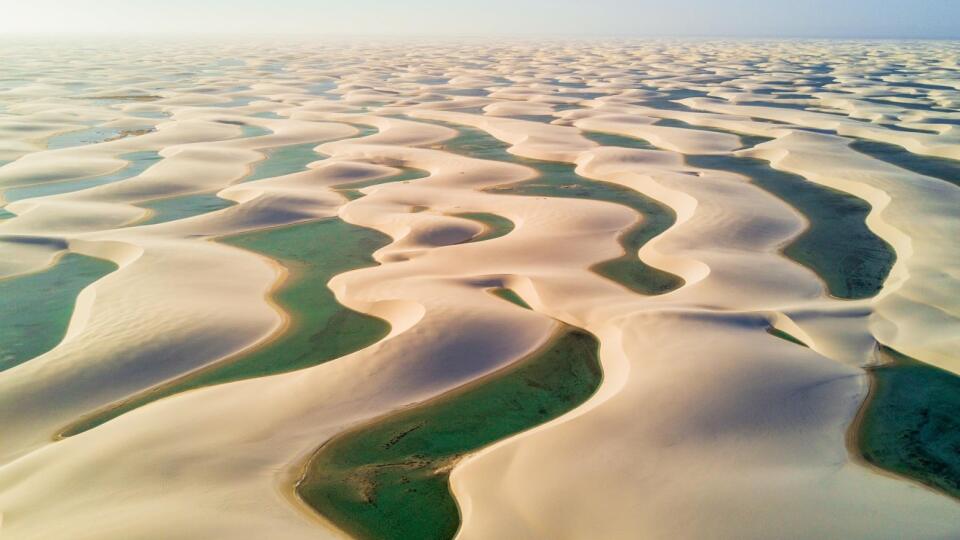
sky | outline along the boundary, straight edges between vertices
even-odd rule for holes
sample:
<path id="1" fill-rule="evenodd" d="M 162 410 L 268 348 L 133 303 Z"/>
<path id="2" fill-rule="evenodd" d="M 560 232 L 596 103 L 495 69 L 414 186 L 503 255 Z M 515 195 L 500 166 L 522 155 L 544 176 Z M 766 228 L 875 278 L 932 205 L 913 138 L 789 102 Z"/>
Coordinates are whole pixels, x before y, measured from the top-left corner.
<path id="1" fill-rule="evenodd" d="M 0 0 L 0 36 L 14 34 L 142 34 L 146 33 L 360 35 L 423 35 L 466 36 L 500 35 L 619 36 L 659 36 L 889 38 L 960 39 L 960 0 L 392 0 Z"/>

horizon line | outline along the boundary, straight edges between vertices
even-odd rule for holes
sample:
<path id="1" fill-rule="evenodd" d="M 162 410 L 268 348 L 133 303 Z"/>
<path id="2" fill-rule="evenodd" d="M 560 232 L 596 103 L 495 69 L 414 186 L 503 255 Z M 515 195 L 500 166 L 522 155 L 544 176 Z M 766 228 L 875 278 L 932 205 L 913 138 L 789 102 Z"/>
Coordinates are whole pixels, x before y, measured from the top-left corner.
<path id="1" fill-rule="evenodd" d="M 918 36 L 910 34 L 899 35 L 853 34 L 781 34 L 654 34 L 594 33 L 517 33 L 513 32 L 468 34 L 458 33 L 358 33 L 286 31 L 252 32 L 232 31 L 228 32 L 210 31 L 188 31 L 184 32 L 162 31 L 93 31 L 87 32 L 37 31 L 13 32 L 0 34 L 0 40 L 13 37 L 61 37 L 66 38 L 89 37 L 229 37 L 246 38 L 257 37 L 274 38 L 278 37 L 295 38 L 385 38 L 389 39 L 420 38 L 447 39 L 542 39 L 546 38 L 563 39 L 686 39 L 694 40 L 709 39 L 744 40 L 812 40 L 861 41 L 867 40 L 886 41 L 960 41 L 960 33 L 953 35 Z"/>

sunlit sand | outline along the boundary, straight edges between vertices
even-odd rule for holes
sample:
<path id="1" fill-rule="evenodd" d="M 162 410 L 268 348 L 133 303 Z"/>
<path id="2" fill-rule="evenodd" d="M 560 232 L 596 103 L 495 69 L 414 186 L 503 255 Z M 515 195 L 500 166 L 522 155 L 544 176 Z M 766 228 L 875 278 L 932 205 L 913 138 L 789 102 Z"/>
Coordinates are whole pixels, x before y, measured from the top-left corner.
<path id="1" fill-rule="evenodd" d="M 326 43 L 149 43 L 92 43 L 87 47 L 6 43 L 0 92 L 0 537 L 6 539 L 257 538 L 605 539 L 624 538 L 960 538 L 960 466 L 955 453 L 960 378 L 960 47 L 951 42 L 665 41 Z"/>

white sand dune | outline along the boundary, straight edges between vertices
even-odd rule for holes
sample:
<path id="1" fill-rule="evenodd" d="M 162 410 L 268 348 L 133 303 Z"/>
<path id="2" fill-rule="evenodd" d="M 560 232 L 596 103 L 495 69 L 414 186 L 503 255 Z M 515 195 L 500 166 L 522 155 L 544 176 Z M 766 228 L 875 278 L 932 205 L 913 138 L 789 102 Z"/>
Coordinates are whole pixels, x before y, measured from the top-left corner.
<path id="1" fill-rule="evenodd" d="M 0 374 L 0 512 L 4 539 L 248 538 L 339 538 L 343 533 L 296 498 L 293 489 L 306 459 L 325 441 L 357 424 L 442 394 L 516 362 L 549 340 L 561 322 L 587 329 L 600 339 L 603 383 L 588 402 L 555 420 L 481 449 L 455 466 L 450 481 L 463 516 L 459 538 L 950 538 L 960 535 L 960 505 L 945 495 L 864 465 L 847 443 L 848 430 L 868 390 L 865 372 L 878 342 L 960 374 L 959 188 L 861 154 L 847 146 L 853 137 L 899 145 L 917 155 L 960 158 L 956 119 L 957 91 L 917 87 L 908 99 L 892 83 L 944 85 L 960 90 L 950 71 L 925 65 L 932 55 L 947 61 L 960 53 L 954 44 L 619 42 L 480 44 L 184 44 L 97 48 L 111 67 L 93 79 L 84 72 L 93 59 L 66 46 L 11 46 L 10 83 L 0 82 L 0 163 L 0 191 L 86 180 L 123 171 L 132 152 L 159 152 L 159 159 L 137 175 L 92 187 L 8 203 L 0 217 L 0 279 L 48 268 L 68 251 L 111 260 L 120 267 L 80 293 L 65 338 L 56 348 Z M 284 330 L 287 318 L 269 297 L 287 273 L 274 260 L 215 241 L 224 236 L 331 217 L 382 232 L 392 241 L 371 255 L 378 264 L 338 274 L 327 284 L 342 305 L 389 321 L 390 335 L 361 350 L 308 369 L 195 390 L 156 401 L 79 435 L 56 440 L 62 429 L 88 413 L 196 369 L 262 345 Z M 686 165 L 683 154 L 740 155 L 870 202 L 869 229 L 895 247 L 898 261 L 877 297 L 854 301 L 830 297 L 818 275 L 780 253 L 807 227 L 806 217 L 744 176 Z M 646 217 L 625 206 L 584 198 L 520 196 L 482 190 L 536 178 L 533 167 L 453 152 L 447 145 L 461 125 L 480 130 L 507 144 L 515 157 L 572 164 L 583 177 L 627 187 L 673 210 L 676 222 L 636 254 L 648 265 L 684 278 L 684 286 L 661 296 L 641 296 L 589 269 L 624 253 L 618 237 Z M 145 226 L 146 202 L 212 193 L 233 206 Z M 253 169 L 291 145 L 315 144 L 317 157 L 304 170 L 243 183 Z M 484 228 L 455 213 L 496 213 L 516 226 L 507 236 L 470 243 Z M 348 201 L 336 186 L 386 179 L 407 169 L 425 170 L 424 178 L 362 186 L 363 197 Z M 76 146 L 46 149 L 53 138 L 95 128 L 129 130 L 120 138 L 94 134 Z M 656 150 L 599 145 L 586 131 L 643 139 Z M 533 308 L 525 311 L 488 293 L 491 287 L 511 287 Z M 771 324 L 809 344 L 806 349 L 766 333 Z M 736 133 L 774 139 L 748 150 Z M 899 67 L 930 72 L 928 76 L 896 76 Z M 892 74 L 873 77 L 867 65 Z M 663 118 L 690 126 L 657 125 Z"/>
<path id="2" fill-rule="evenodd" d="M 770 160 L 772 166 L 802 175 L 810 180 L 854 194 L 870 202 L 874 210 L 867 224 L 894 247 L 899 258 L 876 305 L 872 332 L 879 339 L 917 358 L 955 372 L 960 372 L 960 335 L 956 331 L 960 321 L 960 308 L 952 299 L 960 296 L 960 280 L 949 271 L 960 263 L 960 253 L 947 247 L 960 236 L 960 220 L 956 219 L 960 196 L 960 190 L 938 179 L 921 176 L 860 154 L 846 147 L 843 141 L 831 136 L 795 133 L 789 136 L 759 146 L 748 154 Z"/>

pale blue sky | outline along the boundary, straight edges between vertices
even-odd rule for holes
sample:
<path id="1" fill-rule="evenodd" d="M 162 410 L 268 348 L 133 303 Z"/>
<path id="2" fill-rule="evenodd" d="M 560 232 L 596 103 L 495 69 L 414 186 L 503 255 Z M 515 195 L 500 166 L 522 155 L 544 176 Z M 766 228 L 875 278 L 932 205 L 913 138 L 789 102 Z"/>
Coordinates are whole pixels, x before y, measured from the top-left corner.
<path id="1" fill-rule="evenodd" d="M 576 35 L 795 37 L 960 38 L 960 0 L 469 0 L 37 0 L 0 0 L 0 34 L 21 33 L 116 33 L 173 32 L 343 34 L 541 35 L 545 34 Z"/>

